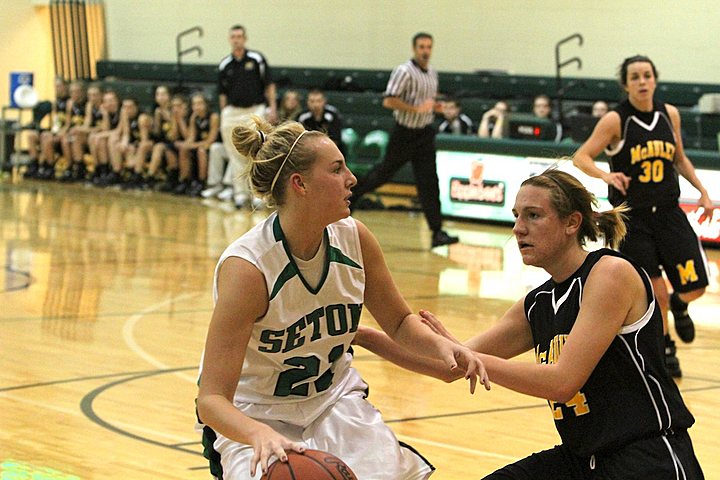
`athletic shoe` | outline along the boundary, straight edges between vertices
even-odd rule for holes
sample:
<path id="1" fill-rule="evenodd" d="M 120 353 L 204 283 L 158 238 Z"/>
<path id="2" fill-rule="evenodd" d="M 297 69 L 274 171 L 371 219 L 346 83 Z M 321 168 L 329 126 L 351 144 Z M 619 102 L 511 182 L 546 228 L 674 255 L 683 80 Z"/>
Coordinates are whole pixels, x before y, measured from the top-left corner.
<path id="1" fill-rule="evenodd" d="M 233 199 L 234 192 L 233 188 L 229 186 L 225 186 L 217 195 L 217 199 L 223 201 L 228 201 L 232 199 Z"/>
<path id="2" fill-rule="evenodd" d="M 246 193 L 239 193 L 235 195 L 234 194 L 233 199 L 234 203 L 237 209 L 239 209 L 243 208 L 248 205 L 248 204 L 250 200 L 250 196 Z"/>
<path id="3" fill-rule="evenodd" d="M 443 230 L 439 230 L 434 232 L 432 236 L 431 244 L 433 248 L 440 246 L 453 244 L 459 242 L 459 237 L 455 236 L 451 236 Z"/>
<path id="4" fill-rule="evenodd" d="M 86 166 L 84 162 L 79 162 L 74 164 L 72 169 L 73 181 L 84 181 L 87 175 L 87 170 Z"/>
<path id="5" fill-rule="evenodd" d="M 695 337 L 695 328 L 694 323 L 688 313 L 688 303 L 682 301 L 677 292 L 673 292 L 670 298 L 670 305 L 674 320 L 675 329 L 679 337 L 683 342 L 688 343 L 692 342 Z"/>
<path id="6" fill-rule="evenodd" d="M 220 193 L 224 189 L 223 185 L 219 184 L 218 185 L 214 185 L 209 187 L 205 189 L 201 192 L 201 197 L 204 198 L 210 198 L 214 197 Z"/>
<path id="7" fill-rule="evenodd" d="M 59 179 L 60 182 L 67 183 L 72 182 L 74 181 L 72 169 L 68 168 L 69 169 L 64 170 Z"/>
<path id="8" fill-rule="evenodd" d="M 205 184 L 201 181 L 197 180 L 193 180 L 190 185 L 187 192 L 188 196 L 193 197 L 200 197 L 202 192 L 205 188 Z"/>
<path id="9" fill-rule="evenodd" d="M 125 190 L 140 189 L 144 179 L 140 173 L 133 172 L 127 180 L 121 184 L 121 189 Z"/>
<path id="10" fill-rule="evenodd" d="M 190 186 L 190 181 L 188 180 L 184 180 L 180 182 L 179 182 L 177 186 L 175 188 L 172 193 L 175 195 L 184 195 L 187 193 Z"/>
<path id="11" fill-rule="evenodd" d="M 116 185 L 122 183 L 122 178 L 121 173 L 111 170 L 106 176 L 102 177 L 99 185 L 104 187 Z"/>
<path id="12" fill-rule="evenodd" d="M 55 178 L 55 171 L 54 166 L 44 164 L 40 164 L 37 174 L 35 178 L 42 180 L 50 180 Z"/>
<path id="13" fill-rule="evenodd" d="M 665 367 L 670 376 L 674 378 L 682 378 L 682 372 L 680 366 L 679 360 L 676 355 L 676 347 L 675 342 L 671 339 L 669 335 L 665 335 Z"/>
<path id="14" fill-rule="evenodd" d="M 178 170 L 170 170 L 167 174 L 165 181 L 158 187 L 159 192 L 172 193 L 178 185 L 178 177 L 179 173 Z"/>
<path id="15" fill-rule="evenodd" d="M 39 162 L 36 160 L 31 160 L 26 169 L 23 175 L 24 178 L 28 179 L 33 178 L 37 178 L 38 173 L 39 169 Z"/>

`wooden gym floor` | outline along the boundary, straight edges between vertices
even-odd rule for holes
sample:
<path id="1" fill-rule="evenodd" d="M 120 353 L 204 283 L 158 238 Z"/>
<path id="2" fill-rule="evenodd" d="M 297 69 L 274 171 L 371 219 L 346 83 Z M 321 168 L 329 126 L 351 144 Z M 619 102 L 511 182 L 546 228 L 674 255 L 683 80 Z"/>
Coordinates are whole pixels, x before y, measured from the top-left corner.
<path id="1" fill-rule="evenodd" d="M 143 192 L 125 192 L 87 187 L 6 179 L 0 183 L 0 252 L 4 260 L 0 315 L 0 478 L 71 479 L 209 479 L 209 475 L 193 425 L 196 371 L 212 309 L 211 282 L 215 261 L 225 246 L 265 216 L 223 207 L 217 203 Z M 469 396 L 465 382 L 447 384 L 404 371 L 359 348 L 354 363 L 371 387 L 370 398 L 401 439 L 413 445 L 437 467 L 436 480 L 478 478 L 498 467 L 558 442 L 546 402 L 499 388 Z M 460 235 L 463 243 L 430 251 L 424 218 L 417 213 L 385 210 L 356 212 L 379 238 L 396 281 L 413 308 L 433 310 L 458 337 L 465 338 L 491 325 L 512 302 L 546 278 L 542 272 L 522 265 L 509 227 L 447 221 L 447 229 Z M 684 376 L 678 383 L 697 422 L 690 432 L 707 478 L 720 478 L 720 388 L 719 251 L 708 250 L 713 280 L 707 294 L 690 308 L 699 330 L 694 344 L 677 346 Z M 375 325 L 368 313 L 362 321 Z"/>

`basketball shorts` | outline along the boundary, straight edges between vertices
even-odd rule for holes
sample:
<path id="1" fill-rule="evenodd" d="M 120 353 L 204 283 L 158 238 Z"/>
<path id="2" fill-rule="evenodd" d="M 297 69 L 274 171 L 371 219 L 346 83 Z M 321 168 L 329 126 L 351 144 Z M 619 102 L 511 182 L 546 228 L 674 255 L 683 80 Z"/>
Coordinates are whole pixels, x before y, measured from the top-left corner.
<path id="1" fill-rule="evenodd" d="M 681 433 L 665 435 L 635 441 L 615 451 L 587 457 L 576 456 L 566 447 L 562 445 L 532 455 L 500 469 L 484 478 L 484 480 L 661 480 L 703 480 L 704 476 L 693 450 L 689 434 L 685 431 Z"/>
<path id="2" fill-rule="evenodd" d="M 653 207 L 630 212 L 627 234 L 619 250 L 634 260 L 647 271 L 651 277 L 658 277 L 664 271 L 675 292 L 687 292 L 708 286 L 708 269 L 707 260 L 699 240 L 682 209 L 677 205 L 669 207 Z"/>
<path id="3" fill-rule="evenodd" d="M 380 413 L 366 398 L 367 385 L 359 381 L 323 411 L 307 425 L 300 425 L 264 418 L 256 419 L 268 425 L 291 441 L 300 443 L 307 448 L 330 452 L 344 461 L 360 480 L 420 480 L 428 478 L 434 470 L 433 466 L 411 447 L 398 441 L 391 429 L 383 421 Z M 216 433 L 205 426 L 203 444 L 208 444 L 208 436 L 213 437 L 211 458 L 215 457 L 219 465 L 210 465 L 215 477 L 224 480 L 242 480 L 261 479 L 261 468 L 257 468 L 255 477 L 250 477 L 250 464 L 254 453 L 251 446 L 236 442 Z M 285 405 L 282 409 L 296 409 L 295 418 L 305 418 L 307 406 L 303 406 L 304 401 Z"/>

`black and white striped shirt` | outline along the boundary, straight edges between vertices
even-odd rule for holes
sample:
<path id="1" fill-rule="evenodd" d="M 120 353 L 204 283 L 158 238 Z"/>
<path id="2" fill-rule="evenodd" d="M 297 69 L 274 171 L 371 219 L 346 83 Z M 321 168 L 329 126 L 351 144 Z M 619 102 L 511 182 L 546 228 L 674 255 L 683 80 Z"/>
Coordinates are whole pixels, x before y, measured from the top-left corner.
<path id="1" fill-rule="evenodd" d="M 384 93 L 385 97 L 396 97 L 408 104 L 417 106 L 428 100 L 436 97 L 438 90 L 438 73 L 432 68 L 423 71 L 412 59 L 394 68 Z M 434 118 L 434 112 L 420 113 L 394 110 L 393 114 L 398 124 L 407 128 L 418 129 L 423 128 L 432 123 Z"/>
<path id="2" fill-rule="evenodd" d="M 438 133 L 454 134 L 459 135 L 470 135 L 476 132 L 475 131 L 472 120 L 466 115 L 461 113 L 460 115 L 451 121 L 445 120 L 438 126 Z"/>

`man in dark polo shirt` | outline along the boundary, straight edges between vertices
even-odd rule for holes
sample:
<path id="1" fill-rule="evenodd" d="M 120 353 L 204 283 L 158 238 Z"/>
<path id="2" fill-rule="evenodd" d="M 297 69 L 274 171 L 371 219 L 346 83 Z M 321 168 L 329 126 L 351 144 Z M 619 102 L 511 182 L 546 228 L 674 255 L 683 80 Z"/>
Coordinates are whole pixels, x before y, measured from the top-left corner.
<path id="1" fill-rule="evenodd" d="M 308 130 L 324 131 L 337 146 L 344 153 L 341 136 L 342 122 L 340 114 L 334 106 L 328 104 L 324 92 L 319 89 L 313 89 L 308 93 L 307 106 L 308 110 L 300 114 L 297 121 L 301 123 Z"/>
<path id="2" fill-rule="evenodd" d="M 230 28 L 229 37 L 232 53 L 224 58 L 219 65 L 218 95 L 221 112 L 221 131 L 224 144 L 230 159 L 225 179 L 233 185 L 233 196 L 236 206 L 241 207 L 249 203 L 251 198 L 247 180 L 241 177 L 246 161 L 237 151 L 232 144 L 232 128 L 248 120 L 249 115 L 256 115 L 274 123 L 276 119 L 276 87 L 272 80 L 270 68 L 264 56 L 260 52 L 244 48 L 247 39 L 245 29 L 242 25 L 235 25 Z M 228 198 L 228 192 L 221 192 L 220 197 Z M 259 202 L 255 201 L 257 207 Z"/>

